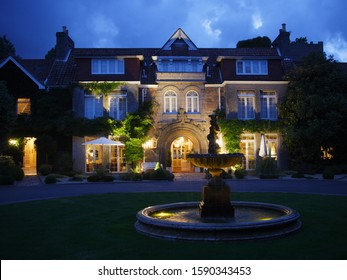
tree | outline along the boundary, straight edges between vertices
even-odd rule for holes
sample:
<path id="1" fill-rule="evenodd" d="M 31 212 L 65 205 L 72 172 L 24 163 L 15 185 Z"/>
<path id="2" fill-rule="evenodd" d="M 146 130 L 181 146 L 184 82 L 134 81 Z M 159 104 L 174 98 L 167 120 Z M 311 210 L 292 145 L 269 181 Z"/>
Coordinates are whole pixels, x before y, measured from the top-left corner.
<path id="1" fill-rule="evenodd" d="M 6 37 L 6 35 L 2 35 L 4 36 L 0 37 L 0 60 L 8 57 L 9 56 L 15 57 L 16 55 L 15 47 L 14 46 Z"/>
<path id="2" fill-rule="evenodd" d="M 269 37 L 265 36 L 264 37 L 258 36 L 258 37 L 251 39 L 239 41 L 237 44 L 237 48 L 270 48 L 271 46 L 271 41 Z"/>
<path id="3" fill-rule="evenodd" d="M 1 81 L 0 82 L 0 151 L 7 147 L 7 137 L 11 130 L 16 117 L 13 107 L 14 102 L 13 98 L 8 92 L 5 82 Z"/>
<path id="4" fill-rule="evenodd" d="M 347 150 L 344 140 L 347 135 L 347 93 L 346 74 L 341 71 L 336 62 L 331 58 L 327 59 L 325 55 L 319 54 L 312 54 L 305 59 L 302 64 L 296 66 L 286 77 L 289 81 L 287 93 L 283 101 L 279 106 L 279 113 L 282 124 L 282 131 L 285 144 L 295 162 L 302 162 L 317 163 L 322 160 L 323 151 L 328 151 L 336 161 L 345 159 L 347 155 Z"/>

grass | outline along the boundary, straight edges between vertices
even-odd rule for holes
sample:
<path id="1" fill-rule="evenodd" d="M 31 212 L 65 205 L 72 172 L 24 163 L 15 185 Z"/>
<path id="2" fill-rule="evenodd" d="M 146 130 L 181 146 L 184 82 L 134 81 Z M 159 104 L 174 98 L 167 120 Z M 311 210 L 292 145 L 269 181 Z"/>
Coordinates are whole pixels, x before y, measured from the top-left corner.
<path id="1" fill-rule="evenodd" d="M 265 193 L 233 193 L 233 200 L 260 201 L 264 202 L 282 204 L 293 208 L 300 212 L 303 226 L 300 231 L 284 238 L 268 240 L 217 243 L 177 241 L 173 241 L 150 238 L 137 233 L 134 229 L 135 217 L 136 212 L 150 205 L 183 201 L 192 201 L 199 200 L 200 194 L 194 193 L 146 193 L 142 194 L 116 194 L 96 195 L 40 201 L 1 206 L 0 213 L 1 232 L 0 237 L 0 256 L 2 260 L 7 259 L 145 259 L 283 259 L 347 259 L 347 197 L 312 195 Z"/>

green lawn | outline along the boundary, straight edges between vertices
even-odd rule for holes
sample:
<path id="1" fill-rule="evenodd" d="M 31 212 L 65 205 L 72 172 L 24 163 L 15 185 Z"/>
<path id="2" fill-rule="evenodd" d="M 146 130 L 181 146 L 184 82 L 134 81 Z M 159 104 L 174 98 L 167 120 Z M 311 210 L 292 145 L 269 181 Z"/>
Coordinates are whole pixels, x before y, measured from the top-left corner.
<path id="1" fill-rule="evenodd" d="M 264 202 L 282 204 L 293 208 L 300 212 L 303 226 L 300 231 L 284 238 L 268 240 L 217 243 L 201 242 L 173 241 L 150 238 L 137 233 L 134 229 L 135 215 L 141 209 L 150 205 L 183 201 L 194 201 L 199 200 L 200 194 L 194 193 L 145 193 L 143 194 L 118 194 L 96 195 L 31 202 L 4 206 L 0 206 L 0 221 L 1 225 L 0 252 L 1 259 L 156 259 L 347 259 L 347 197 L 268 193 L 233 193 L 233 200 L 259 201 Z"/>

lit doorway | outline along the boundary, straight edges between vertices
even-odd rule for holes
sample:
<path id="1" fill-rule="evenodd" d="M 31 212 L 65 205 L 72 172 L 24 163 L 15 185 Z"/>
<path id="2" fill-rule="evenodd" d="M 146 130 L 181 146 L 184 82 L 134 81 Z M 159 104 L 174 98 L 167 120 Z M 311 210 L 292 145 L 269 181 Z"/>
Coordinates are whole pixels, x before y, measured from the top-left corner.
<path id="1" fill-rule="evenodd" d="M 24 174 L 27 175 L 37 175 L 37 154 L 36 150 L 35 143 L 36 138 L 32 137 L 26 137 L 25 140 L 24 153 L 23 162 L 23 166 Z"/>
<path id="2" fill-rule="evenodd" d="M 187 155 L 194 152 L 194 149 L 193 144 L 191 140 L 185 137 L 179 137 L 174 140 L 171 145 L 172 170 L 172 172 L 177 172 L 175 173 L 184 172 L 194 172 L 194 167 L 191 163 L 191 162 L 187 160 Z"/>

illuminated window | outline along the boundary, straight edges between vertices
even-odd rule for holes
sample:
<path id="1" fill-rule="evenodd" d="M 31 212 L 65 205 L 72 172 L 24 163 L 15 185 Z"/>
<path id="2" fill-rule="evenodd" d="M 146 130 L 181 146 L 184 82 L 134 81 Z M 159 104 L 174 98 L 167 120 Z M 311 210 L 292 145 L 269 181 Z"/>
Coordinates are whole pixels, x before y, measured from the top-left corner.
<path id="1" fill-rule="evenodd" d="M 277 159 L 277 151 L 278 141 L 277 134 L 265 134 L 266 150 L 267 156 L 269 156 L 273 158 Z"/>
<path id="2" fill-rule="evenodd" d="M 92 95 L 85 95 L 85 117 L 89 119 L 93 119 L 104 116 L 103 115 L 103 99 L 102 97 L 98 98 Z"/>
<path id="3" fill-rule="evenodd" d="M 267 60 L 238 60 L 236 63 L 236 71 L 237 75 L 267 75 L 268 73 L 268 65 Z"/>
<path id="4" fill-rule="evenodd" d="M 92 74 L 124 74 L 124 60 L 112 59 L 92 59 Z"/>
<path id="5" fill-rule="evenodd" d="M 250 119 L 255 119 L 254 102 L 255 95 L 254 91 L 238 91 L 238 118 L 243 120 Z"/>
<path id="6" fill-rule="evenodd" d="M 110 95 L 109 98 L 109 116 L 116 120 L 121 120 L 125 119 L 127 112 L 127 101 L 126 94 L 123 94 L 119 95 Z"/>
<path id="7" fill-rule="evenodd" d="M 252 134 L 243 134 L 241 137 L 240 147 L 240 151 L 244 156 L 242 159 L 242 166 L 247 170 L 251 170 L 255 169 L 255 136 Z"/>
<path id="8" fill-rule="evenodd" d="M 199 94 L 194 91 L 189 91 L 186 96 L 186 100 L 187 112 L 190 113 L 195 113 L 199 112 Z"/>
<path id="9" fill-rule="evenodd" d="M 173 91 L 169 91 L 165 93 L 164 98 L 164 112 L 167 113 L 173 113 L 177 112 L 177 94 Z"/>
<path id="10" fill-rule="evenodd" d="M 31 105 L 30 98 L 18 98 L 17 101 L 17 114 L 30 114 L 31 112 Z"/>
<path id="11" fill-rule="evenodd" d="M 260 114 L 262 119 L 266 119 L 275 120 L 277 119 L 277 108 L 276 93 L 271 91 L 261 91 L 260 102 L 261 108 Z"/>

